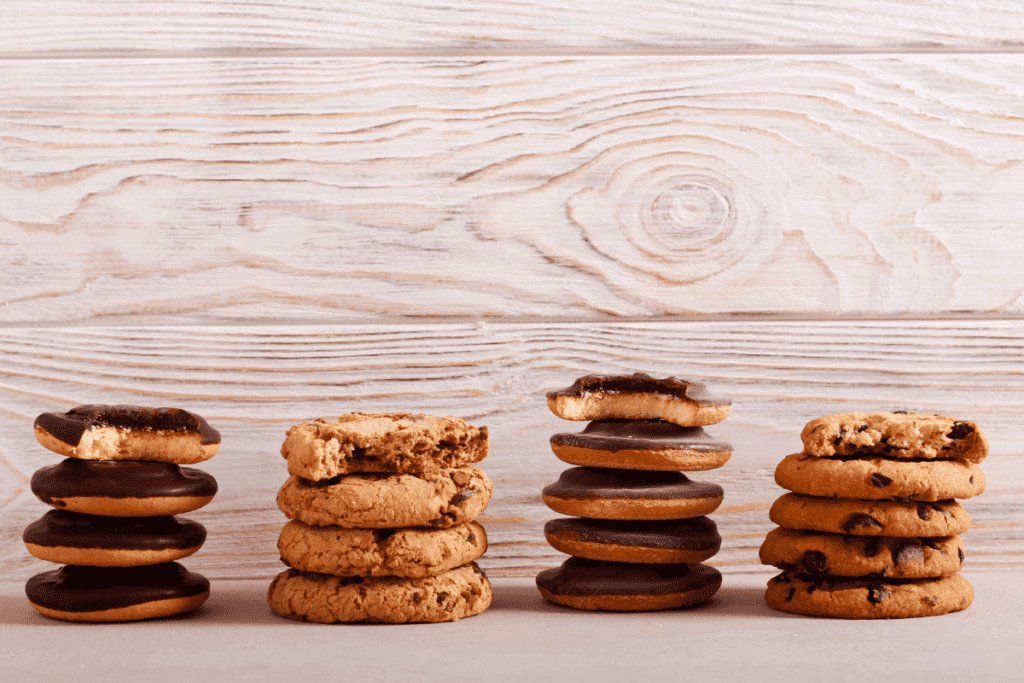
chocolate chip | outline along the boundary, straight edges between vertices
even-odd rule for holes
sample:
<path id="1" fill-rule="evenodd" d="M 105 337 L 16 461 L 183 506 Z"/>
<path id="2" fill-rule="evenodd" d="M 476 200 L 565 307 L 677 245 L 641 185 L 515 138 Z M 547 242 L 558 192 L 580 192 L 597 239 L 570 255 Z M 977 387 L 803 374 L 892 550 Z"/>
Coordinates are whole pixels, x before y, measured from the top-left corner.
<path id="1" fill-rule="evenodd" d="M 863 546 L 863 555 L 868 558 L 874 557 L 881 551 L 882 541 L 877 537 L 870 537 Z"/>
<path id="2" fill-rule="evenodd" d="M 868 587 L 868 601 L 872 604 L 879 604 L 890 596 L 889 592 L 885 586 L 881 584 L 878 584 Z"/>
<path id="3" fill-rule="evenodd" d="M 456 506 L 462 503 L 478 493 L 474 488 L 465 488 L 456 493 L 449 502 L 449 505 Z"/>
<path id="4" fill-rule="evenodd" d="M 466 539 L 467 543 L 471 544 L 472 545 L 476 543 L 476 539 L 475 534 L 471 533 L 470 531 Z"/>
<path id="5" fill-rule="evenodd" d="M 790 587 L 787 591 L 785 596 L 784 601 L 788 603 L 792 600 L 795 594 L 796 590 L 794 587 Z"/>
<path id="6" fill-rule="evenodd" d="M 922 520 L 926 521 L 930 519 L 931 514 L 931 510 L 927 505 L 919 504 L 917 507 L 917 511 L 918 517 Z"/>
<path id="7" fill-rule="evenodd" d="M 974 484 L 974 476 L 971 476 L 969 480 L 969 483 L 972 487 Z"/>
<path id="8" fill-rule="evenodd" d="M 905 541 L 894 546 L 891 550 L 892 561 L 896 566 L 909 563 L 923 563 L 925 559 L 923 549 L 919 544 L 912 541 Z"/>
<path id="9" fill-rule="evenodd" d="M 841 526 L 842 531 L 849 533 L 859 527 L 865 527 L 882 529 L 883 525 L 869 515 L 861 513 L 855 513 L 848 518 Z"/>
<path id="10" fill-rule="evenodd" d="M 803 553 L 799 562 L 800 566 L 806 571 L 812 574 L 821 575 L 827 574 L 827 558 L 825 554 L 819 551 L 814 550 L 810 550 Z"/>
<path id="11" fill-rule="evenodd" d="M 395 529 L 376 529 L 372 532 L 375 543 L 379 543 L 385 541 L 398 531 Z"/>
<path id="12" fill-rule="evenodd" d="M 839 446 L 842 441 L 845 437 L 847 433 L 845 429 L 840 429 L 837 436 L 833 439 L 833 446 Z"/>
<path id="13" fill-rule="evenodd" d="M 891 412 L 893 413 L 891 414 L 901 414 L 903 415 L 908 414 L 908 411 L 902 410 L 896 410 Z"/>
<path id="14" fill-rule="evenodd" d="M 939 543 L 935 539 L 931 538 L 922 538 L 921 541 L 923 545 L 928 547 L 932 549 L 941 551 L 941 547 Z"/>
<path id="15" fill-rule="evenodd" d="M 869 424 L 866 423 L 857 429 L 857 433 L 862 433 L 866 431 L 870 428 Z"/>
<path id="16" fill-rule="evenodd" d="M 938 604 L 938 598 L 931 596 L 927 596 L 922 599 L 930 606 L 933 607 Z"/>
<path id="17" fill-rule="evenodd" d="M 958 548 L 958 553 L 960 564 L 962 565 L 964 561 L 965 557 L 965 556 L 964 552 L 962 548 Z"/>
<path id="18" fill-rule="evenodd" d="M 955 440 L 961 440 L 971 435 L 974 431 L 974 427 L 968 424 L 961 422 L 957 422 L 946 436 L 949 438 Z"/>
<path id="19" fill-rule="evenodd" d="M 452 612 L 455 606 L 449 599 L 450 597 L 449 593 L 445 592 L 442 592 L 437 595 L 436 600 L 437 604 L 441 605 L 448 612 Z"/>
<path id="20" fill-rule="evenodd" d="M 423 598 L 422 597 L 419 593 L 414 593 L 412 597 L 413 602 L 417 604 L 421 603 Z"/>
<path id="21" fill-rule="evenodd" d="M 884 488 L 892 483 L 892 479 L 880 473 L 876 473 L 871 476 L 870 480 L 873 485 L 878 488 Z"/>

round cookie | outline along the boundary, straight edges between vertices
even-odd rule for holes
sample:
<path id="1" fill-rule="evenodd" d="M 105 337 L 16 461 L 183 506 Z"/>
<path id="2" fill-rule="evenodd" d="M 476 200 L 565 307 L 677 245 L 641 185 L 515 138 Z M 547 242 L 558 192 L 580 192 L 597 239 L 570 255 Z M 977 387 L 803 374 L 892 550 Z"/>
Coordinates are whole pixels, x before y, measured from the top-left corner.
<path id="1" fill-rule="evenodd" d="M 599 520 L 580 518 L 566 518 L 550 520 L 545 524 L 544 531 L 548 543 L 557 550 L 576 557 L 602 561 L 661 564 L 699 563 L 715 555 L 720 549 L 721 539 L 715 523 L 706 516 L 688 519 L 661 521 Z"/>
<path id="2" fill-rule="evenodd" d="M 711 393 L 703 382 L 694 379 L 670 377 L 658 380 L 642 372 L 631 375 L 590 375 L 578 378 L 569 388 L 546 393 L 549 409 L 560 418 L 576 421 L 608 419 L 652 420 L 659 419 L 683 426 L 703 426 L 717 423 L 727 418 L 731 410 L 731 398 Z"/>
<path id="3" fill-rule="evenodd" d="M 943 576 L 960 571 L 964 558 L 963 542 L 960 536 L 933 538 L 906 538 L 850 535 L 777 528 L 768 533 L 760 548 L 759 557 L 762 564 L 772 565 L 784 570 L 804 574 L 852 577 L 867 576 L 902 578 L 919 578 Z"/>
<path id="4" fill-rule="evenodd" d="M 435 479 L 427 480 L 410 475 L 386 475 L 378 473 L 363 473 L 346 475 L 322 482 L 311 482 L 292 475 L 278 492 L 277 505 L 287 517 L 315 526 L 341 526 L 347 528 L 392 528 L 414 526 L 445 528 L 473 520 L 486 508 L 491 496 L 492 484 L 482 470 L 471 465 L 442 471 Z"/>
<path id="5" fill-rule="evenodd" d="M 971 585 L 959 574 L 915 580 L 885 579 L 827 578 L 782 573 L 769 581 L 765 596 L 766 603 L 772 608 L 797 614 L 851 619 L 904 618 L 940 615 L 965 609 L 972 603 L 974 594 Z"/>
<path id="6" fill-rule="evenodd" d="M 978 464 L 984 460 L 989 450 L 987 439 L 976 423 L 939 415 L 898 412 L 883 413 L 841 413 L 822 417 L 807 423 L 801 434 L 805 452 L 817 457 L 869 456 L 873 455 L 902 459 L 933 459 L 964 460 Z"/>
<path id="7" fill-rule="evenodd" d="M 987 483 L 981 469 L 973 463 L 949 460 L 912 461 L 878 458 L 852 459 L 820 458 L 797 452 L 784 458 L 776 468 L 775 479 L 778 485 L 788 490 L 814 496 L 882 500 L 935 501 L 957 498 L 970 498 L 983 492 Z"/>
<path id="8" fill-rule="evenodd" d="M 406 413 L 349 413 L 332 422 L 321 419 L 296 425 L 289 430 L 281 449 L 282 456 L 287 460 L 289 473 L 310 480 L 319 481 L 354 472 L 382 472 L 392 474 L 411 474 L 427 478 L 435 476 L 443 470 L 479 462 L 490 453 L 487 427 L 475 427 L 458 418 Z"/>
<path id="9" fill-rule="evenodd" d="M 483 527 L 473 521 L 443 529 L 416 527 L 396 529 L 347 529 L 335 526 L 315 527 L 293 519 L 283 528 L 279 537 L 278 548 L 283 562 L 294 569 L 340 576 L 390 576 L 416 578 L 435 575 L 476 560 L 487 550 L 487 538 Z"/>
<path id="10" fill-rule="evenodd" d="M 125 518 L 97 516 L 52 509 L 26 528 L 22 537 L 30 553 L 43 560 L 63 564 L 103 567 L 127 567 L 165 563 L 191 555 L 200 549 L 206 538 L 206 529 L 200 524 L 190 520 L 171 517 L 143 517 Z"/>
<path id="11" fill-rule="evenodd" d="M 175 408 L 155 408 L 125 405 L 82 405 L 64 413 L 43 413 L 34 420 L 34 431 L 38 442 L 48 449 L 65 456 L 89 460 L 141 460 L 187 464 L 192 464 L 207 460 L 216 454 L 221 440 L 220 434 L 200 416 L 186 410 Z"/>
<path id="12" fill-rule="evenodd" d="M 551 602 L 578 609 L 589 610 L 634 611 L 658 610 L 693 605 L 708 600 L 719 590 L 723 575 L 716 569 L 702 564 L 638 564 L 607 562 L 571 557 L 559 567 L 545 570 L 536 575 L 536 584 L 542 595 Z"/>
<path id="13" fill-rule="evenodd" d="M 268 603 L 274 612 L 286 618 L 319 623 L 427 623 L 448 622 L 479 614 L 491 605 L 492 593 L 489 581 L 474 562 L 430 577 L 418 578 L 379 577 L 373 578 L 332 576 L 290 569 L 276 576 L 268 589 Z"/>
<path id="14" fill-rule="evenodd" d="M 68 458 L 58 464 L 38 469 L 31 478 L 31 490 L 40 500 L 56 508 L 96 515 L 131 517 L 165 516 L 188 512 L 204 506 L 212 500 L 218 489 L 216 480 L 209 474 L 198 469 L 167 463 L 139 461 L 90 461 Z"/>
<path id="15" fill-rule="evenodd" d="M 640 420 L 606 419 L 592 421 L 580 433 L 561 433 L 551 436 L 550 443 L 554 454 L 564 462 L 582 466 L 644 470 L 685 471 L 707 470 L 722 467 L 734 453 L 731 444 L 713 439 L 700 427 L 684 427 L 661 420 Z"/>
<path id="16" fill-rule="evenodd" d="M 205 577 L 187 570 L 176 562 L 149 566 L 124 568 L 102 568 L 79 566 L 69 566 L 39 574 L 29 579 L 25 588 L 26 594 L 33 607 L 46 616 L 73 621 L 100 622 L 130 621 L 169 616 L 194 610 L 201 606 L 210 595 L 210 583 Z"/>
<path id="17" fill-rule="evenodd" d="M 916 537 L 943 537 L 962 534 L 971 528 L 971 518 L 961 504 L 954 500 L 931 502 L 903 502 L 822 498 L 788 493 L 775 500 L 769 512 L 770 520 L 782 527 L 788 528 L 867 536 Z"/>
<path id="18" fill-rule="evenodd" d="M 681 519 L 706 515 L 717 509 L 723 500 L 724 492 L 721 486 L 711 483 L 692 481 L 680 472 L 643 471 L 576 467 L 564 471 L 556 482 L 545 487 L 542 491 L 543 500 L 548 507 L 561 514 L 598 519 L 641 520 Z"/>

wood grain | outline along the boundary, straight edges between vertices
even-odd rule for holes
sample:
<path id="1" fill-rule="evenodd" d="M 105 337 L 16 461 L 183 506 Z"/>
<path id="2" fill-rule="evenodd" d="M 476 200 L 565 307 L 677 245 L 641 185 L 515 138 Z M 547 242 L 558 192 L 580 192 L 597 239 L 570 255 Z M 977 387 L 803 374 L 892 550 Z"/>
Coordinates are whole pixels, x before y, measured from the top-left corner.
<path id="1" fill-rule="evenodd" d="M 731 417 L 707 431 L 732 443 L 737 451 L 728 465 L 694 477 L 723 484 L 727 496 L 714 518 L 726 540 L 712 563 L 730 573 L 769 572 L 757 562 L 757 547 L 770 527 L 766 510 L 782 491 L 772 481 L 776 462 L 800 448 L 799 431 L 807 420 L 832 412 L 898 408 L 942 413 L 978 421 L 992 442 L 992 454 L 983 466 L 989 482 L 985 495 L 964 502 L 976 524 L 965 540 L 971 569 L 1022 568 L 1024 537 L 1020 532 L 1024 483 L 1024 432 L 1019 415 L 1024 399 L 1024 321 L 782 322 L 752 320 L 743 322 L 578 322 L 301 326 L 85 327 L 0 329 L 0 580 L 22 580 L 47 567 L 27 554 L 19 538 L 23 527 L 47 510 L 26 487 L 33 471 L 60 459 L 36 444 L 30 425 L 37 414 L 91 402 L 181 406 L 205 415 L 225 438 L 219 455 L 201 466 L 217 478 L 222 489 L 212 504 L 187 516 L 208 525 L 209 541 L 187 564 L 214 578 L 266 578 L 280 570 L 275 539 L 285 519 L 275 506 L 276 492 L 287 476 L 279 451 L 286 429 L 298 421 L 350 411 L 397 410 L 457 415 L 490 428 L 493 454 L 481 464 L 495 483 L 495 495 L 483 521 L 492 543 L 482 565 L 496 576 L 530 575 L 562 558 L 543 541 L 542 522 L 556 516 L 541 503 L 540 490 L 567 467 L 553 456 L 547 442 L 552 433 L 581 430 L 582 425 L 559 420 L 547 410 L 543 392 L 566 386 L 582 373 L 647 371 L 700 377 L 735 400 Z"/>
<path id="2" fill-rule="evenodd" d="M 633 316 L 735 313 L 869 315 L 1024 312 L 1024 219 L 1019 209 L 1024 177 L 1024 56 L 924 57 L 492 59 L 488 60 L 277 59 L 29 60 L 8 62 L 0 86 L 0 270 L 0 323 L 28 325 L 103 320 L 135 323 L 245 321 L 343 321 L 448 316 Z"/>
<path id="3" fill-rule="evenodd" d="M 716 0 L 702 3 L 683 0 L 640 0 L 628 3 L 594 0 L 583 3 L 495 0 L 453 0 L 441 3 L 418 0 L 369 0 L 302 2 L 291 0 L 255 0 L 243 3 L 194 0 L 154 3 L 141 0 L 52 0 L 27 3 L 5 0 L 0 7 L 5 20 L 0 26 L 0 57 L 29 56 L 168 53 L 306 50 L 336 53 L 379 51 L 491 52 L 530 51 L 600 52 L 665 50 L 680 51 L 827 50 L 1018 49 L 1024 44 L 1024 9 L 1013 1 L 926 0 L 810 1 Z"/>

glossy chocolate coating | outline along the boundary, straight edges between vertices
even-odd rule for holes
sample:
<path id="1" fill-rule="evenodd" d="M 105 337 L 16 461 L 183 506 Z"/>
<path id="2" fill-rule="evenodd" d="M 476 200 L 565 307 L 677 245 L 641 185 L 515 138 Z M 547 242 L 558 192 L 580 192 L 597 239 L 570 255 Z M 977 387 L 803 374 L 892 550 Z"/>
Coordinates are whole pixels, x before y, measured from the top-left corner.
<path id="1" fill-rule="evenodd" d="M 621 545 L 630 547 L 696 551 L 718 550 L 721 543 L 721 537 L 714 522 L 706 516 L 688 519 L 663 521 L 599 520 L 584 518 L 561 518 L 548 521 L 544 528 L 545 534 L 566 534 L 584 542 Z"/>
<path id="2" fill-rule="evenodd" d="M 656 379 L 644 373 L 636 373 L 632 375 L 589 375 L 578 378 L 571 386 L 565 389 L 548 392 L 546 396 L 550 399 L 559 396 L 579 396 L 596 393 L 614 394 L 619 393 L 640 393 L 665 395 L 689 399 L 703 406 L 712 405 L 731 405 L 731 398 L 711 392 L 702 381 L 688 378 L 669 377 L 662 379 Z"/>
<path id="3" fill-rule="evenodd" d="M 585 597 L 604 595 L 665 595 L 695 591 L 720 581 L 720 572 L 712 567 L 700 564 L 639 564 L 601 561 L 570 557 L 560 567 L 546 570 L 537 575 L 536 582 L 539 587 L 554 595 Z"/>
<path id="4" fill-rule="evenodd" d="M 155 551 L 192 548 L 202 545 L 206 538 L 206 528 L 194 521 L 167 516 L 151 517 L 107 517 L 60 510 L 52 510 L 25 528 L 22 538 L 24 542 L 41 546 L 92 549 Z"/>
<path id="5" fill-rule="evenodd" d="M 200 434 L 202 444 L 220 444 L 221 435 L 201 417 L 189 411 L 176 408 L 154 408 L 124 405 L 81 405 L 65 413 L 43 413 L 36 418 L 33 426 L 41 428 L 57 439 L 71 446 L 77 446 L 82 436 L 87 430 L 100 427 L 112 427 L 143 431 L 192 432 Z"/>
<path id="6" fill-rule="evenodd" d="M 51 610 L 66 612 L 90 612 L 129 607 L 155 601 L 198 596 L 210 590 L 210 583 L 205 577 L 188 571 L 175 561 L 156 565 L 129 568 L 70 566 L 36 575 L 29 579 L 25 588 L 27 596 L 32 603 Z"/>
<path id="7" fill-rule="evenodd" d="M 186 497 L 207 497 L 216 494 L 218 487 L 214 477 L 198 469 L 166 463 L 142 461 L 111 461 L 107 460 L 89 461 L 67 458 L 58 464 L 36 470 L 31 479 L 31 490 L 40 500 L 54 506 L 54 500 L 77 497 L 116 498 Z"/>
<path id="8" fill-rule="evenodd" d="M 553 447 L 569 447 L 607 451 L 638 450 L 663 450 L 672 449 L 714 453 L 733 450 L 731 444 L 715 440 L 700 427 L 684 427 L 662 420 L 603 419 L 589 422 L 581 433 L 559 433 L 552 436 L 549 441 Z"/>
<path id="9" fill-rule="evenodd" d="M 601 468 L 575 467 L 563 471 L 558 481 L 545 487 L 542 494 L 564 499 L 568 498 L 592 500 L 597 498 L 612 499 L 651 499 L 672 500 L 722 497 L 725 493 L 721 486 L 713 483 L 693 481 L 680 472 L 643 471 Z"/>

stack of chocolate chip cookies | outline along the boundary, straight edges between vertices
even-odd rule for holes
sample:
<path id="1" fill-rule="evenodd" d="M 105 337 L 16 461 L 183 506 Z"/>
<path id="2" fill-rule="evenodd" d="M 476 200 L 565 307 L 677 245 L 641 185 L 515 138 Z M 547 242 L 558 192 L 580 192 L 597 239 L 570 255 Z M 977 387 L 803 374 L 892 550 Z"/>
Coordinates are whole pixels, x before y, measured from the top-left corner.
<path id="1" fill-rule="evenodd" d="M 39 499 L 55 508 L 27 527 L 22 537 L 31 555 L 67 566 L 33 576 L 26 584 L 26 593 L 33 607 L 45 615 L 65 620 L 102 622 L 138 620 L 172 615 L 196 609 L 209 598 L 210 581 L 174 562 L 199 550 L 206 538 L 206 528 L 196 522 L 174 516 L 208 505 L 217 491 L 217 482 L 207 473 L 185 466 L 210 459 L 219 449 L 220 434 L 201 417 L 183 409 L 127 406 L 84 405 L 63 413 L 44 413 L 34 421 L 36 439 L 50 450 L 67 457 L 62 463 L 37 470 L 31 480 L 31 489 Z"/>
<path id="2" fill-rule="evenodd" d="M 632 375 L 591 375 L 579 378 L 570 388 L 546 394 L 550 410 L 563 419 L 590 422 L 582 432 L 555 434 L 550 441 L 556 457 L 575 466 L 563 472 L 557 482 L 543 488 L 543 500 L 552 510 L 574 517 L 551 520 L 545 526 L 545 537 L 555 549 L 572 556 L 559 567 L 543 571 L 535 578 L 539 590 L 547 600 L 578 609 L 631 611 L 663 609 L 700 603 L 710 598 L 721 586 L 721 573 L 700 563 L 718 553 L 722 541 L 714 522 L 705 516 L 719 507 L 724 491 L 718 484 L 692 481 L 683 472 L 720 468 L 732 455 L 732 446 L 709 436 L 701 427 L 723 421 L 731 411 L 731 400 L 711 393 L 701 381 L 671 377 L 659 380 L 638 372 Z"/>
<path id="3" fill-rule="evenodd" d="M 481 613 L 491 604 L 490 582 L 474 561 L 486 551 L 487 539 L 483 527 L 474 521 L 487 507 L 493 486 L 483 471 L 472 465 L 486 458 L 489 448 L 487 427 L 472 427 L 459 418 L 401 413 L 349 413 L 334 422 L 323 420 L 298 424 L 289 430 L 281 450 L 291 476 L 278 493 L 278 506 L 291 521 L 281 531 L 278 546 L 282 561 L 291 568 L 274 578 L 267 596 L 272 611 L 284 617 L 321 623 L 350 622 L 392 623 L 452 621 Z"/>
<path id="4" fill-rule="evenodd" d="M 983 492 L 986 480 L 978 464 L 988 455 L 988 442 L 976 424 L 947 417 L 898 411 L 887 413 L 842 413 L 809 421 L 802 432 L 804 451 L 785 458 L 776 469 L 776 482 L 788 491 L 773 504 L 769 518 L 780 527 L 770 532 L 759 550 L 761 562 L 785 570 L 769 582 L 765 598 L 770 607 L 799 614 L 848 618 L 892 618 L 937 615 L 968 608 L 973 599 L 973 587 L 958 574 L 965 556 L 960 535 L 971 527 L 970 516 L 955 498 L 968 498 Z"/>

